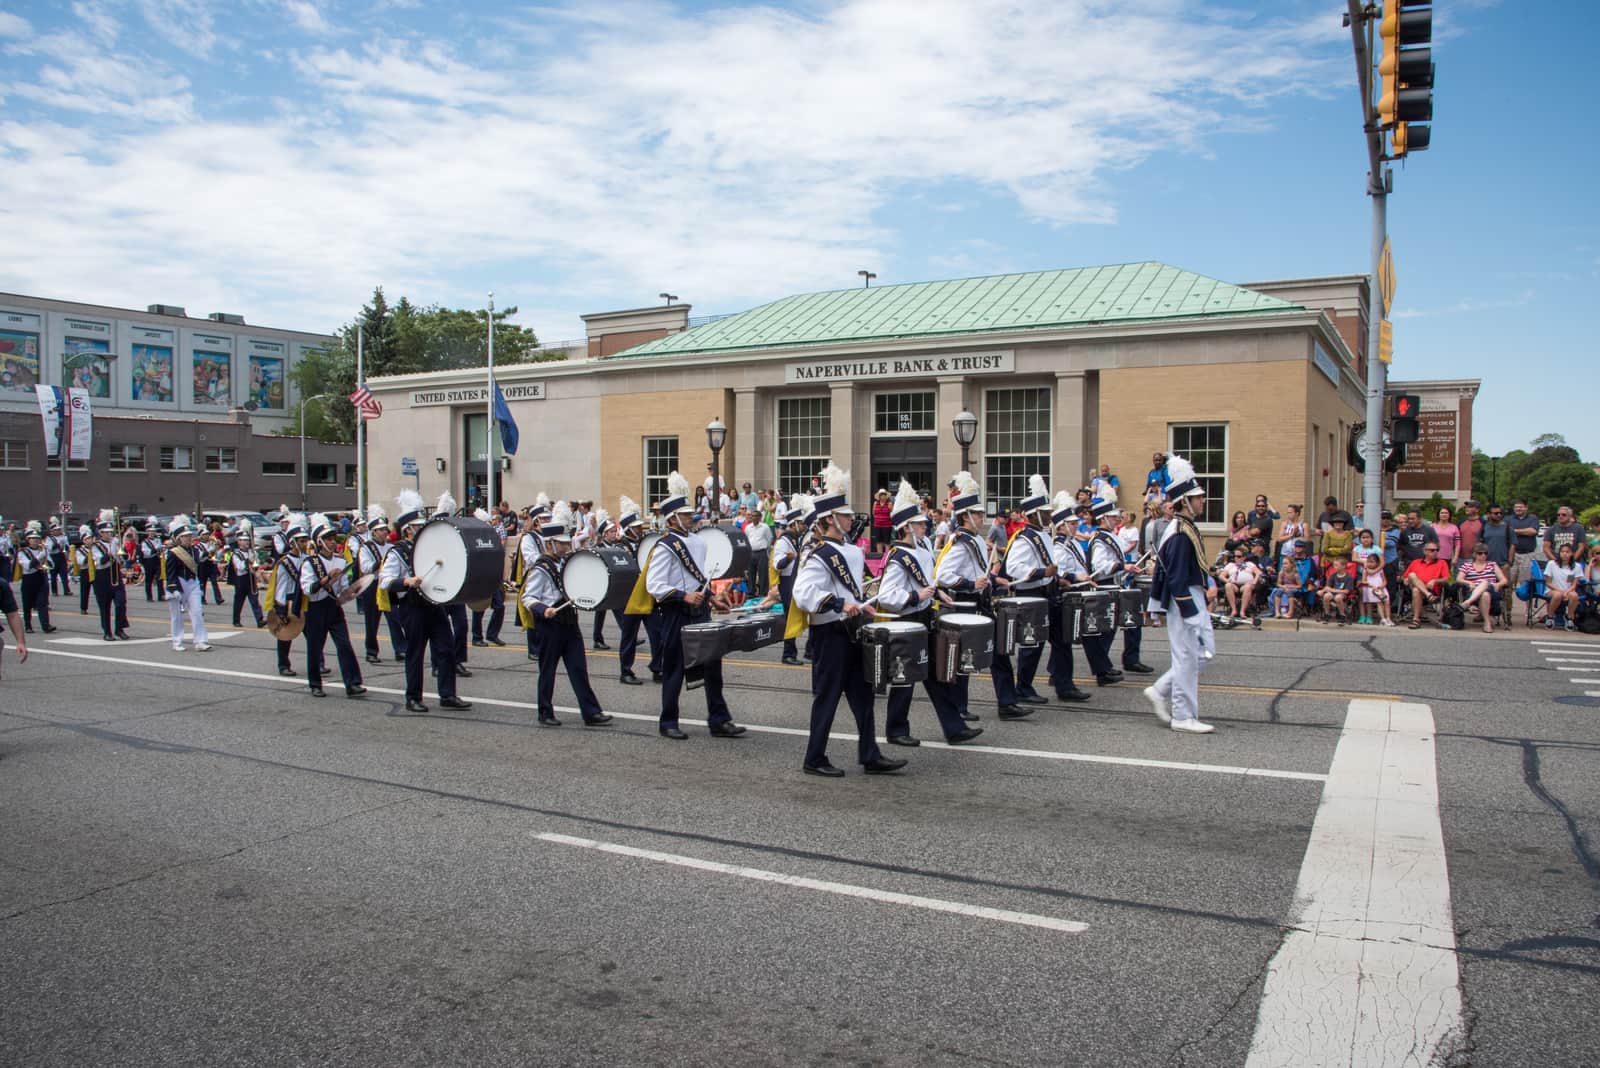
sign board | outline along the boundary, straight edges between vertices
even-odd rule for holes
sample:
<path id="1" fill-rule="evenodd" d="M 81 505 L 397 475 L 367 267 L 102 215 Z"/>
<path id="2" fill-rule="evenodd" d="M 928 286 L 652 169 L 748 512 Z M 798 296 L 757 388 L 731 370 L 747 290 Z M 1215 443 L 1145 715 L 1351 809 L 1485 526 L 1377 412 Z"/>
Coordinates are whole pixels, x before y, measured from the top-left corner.
<path id="1" fill-rule="evenodd" d="M 63 514 L 74 512 L 73 502 L 69 500 L 62 500 L 57 503 L 56 514 Z"/>
<path id="2" fill-rule="evenodd" d="M 430 390 L 418 390 L 410 392 L 410 407 L 450 405 L 485 404 L 488 398 L 488 389 L 484 386 Z M 529 401 L 546 399 L 546 384 L 542 382 L 520 383 L 509 384 L 501 382 L 501 391 L 508 402 L 523 400 Z"/>
<path id="3" fill-rule="evenodd" d="M 1328 354 L 1321 344 L 1314 344 L 1313 353 L 1313 363 L 1336 388 L 1340 383 L 1339 366 L 1332 356 Z"/>
<path id="4" fill-rule="evenodd" d="M 407 456 L 401 458 L 401 471 L 403 476 L 416 476 L 418 473 L 417 462 L 415 458 Z"/>
<path id="5" fill-rule="evenodd" d="M 1434 492 L 1449 493 L 1457 489 L 1458 411 L 1422 409 L 1417 415 L 1420 435 L 1417 442 L 1408 446 L 1407 462 L 1395 473 L 1395 488 L 1397 493 L 1419 493 L 1428 495 Z"/>
<path id="6" fill-rule="evenodd" d="M 1378 357 L 1381 362 L 1387 365 L 1392 363 L 1393 340 L 1393 333 L 1392 322 L 1386 318 L 1379 321 L 1379 338 Z"/>
<path id="7" fill-rule="evenodd" d="M 1014 350 L 1002 350 L 944 355 L 914 356 L 810 361 L 786 365 L 785 382 L 789 384 L 820 383 L 844 383 L 922 376 L 1011 373 L 1014 369 Z"/>
<path id="8" fill-rule="evenodd" d="M 1378 272 L 1378 283 L 1382 304 L 1382 312 L 1385 317 L 1389 316 L 1396 285 L 1396 278 L 1390 242 L 1386 235 L 1380 257 Z"/>

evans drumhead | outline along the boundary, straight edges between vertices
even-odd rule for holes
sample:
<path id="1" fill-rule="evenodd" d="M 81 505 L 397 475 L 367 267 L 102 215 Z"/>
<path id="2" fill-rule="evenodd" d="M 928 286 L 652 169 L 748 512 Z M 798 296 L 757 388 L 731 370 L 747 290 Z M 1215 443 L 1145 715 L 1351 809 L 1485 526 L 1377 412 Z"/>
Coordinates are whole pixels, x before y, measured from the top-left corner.
<path id="1" fill-rule="evenodd" d="M 708 579 L 717 580 L 728 578 L 741 577 L 747 573 L 752 554 L 748 539 L 742 530 L 730 524 L 725 524 L 702 529 L 697 533 L 706 546 L 705 563 L 705 572 Z"/>
<path id="2" fill-rule="evenodd" d="M 651 532 L 641 536 L 636 552 L 636 562 L 641 570 L 645 567 L 652 549 L 662 536 L 660 532 Z"/>
<path id="3" fill-rule="evenodd" d="M 579 609 L 598 612 L 619 611 L 626 605 L 640 573 L 639 565 L 630 550 L 616 545 L 601 545 L 573 552 L 566 560 L 561 572 L 561 582 L 565 595 Z"/>
<path id="4" fill-rule="evenodd" d="M 500 539 L 490 525 L 472 517 L 448 516 L 429 520 L 417 534 L 414 545 L 413 566 L 416 574 L 424 577 L 419 590 L 428 601 L 440 605 L 451 605 L 491 599 L 494 591 L 501 585 L 504 560 Z"/>

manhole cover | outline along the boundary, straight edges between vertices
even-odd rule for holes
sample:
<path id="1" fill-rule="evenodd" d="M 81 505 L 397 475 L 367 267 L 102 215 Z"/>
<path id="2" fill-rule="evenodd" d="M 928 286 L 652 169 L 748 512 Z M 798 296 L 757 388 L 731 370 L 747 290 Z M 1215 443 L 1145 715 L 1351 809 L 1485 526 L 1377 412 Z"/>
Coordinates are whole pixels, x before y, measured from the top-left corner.
<path id="1" fill-rule="evenodd" d="M 1581 707 L 1600 707 L 1600 698 L 1575 695 L 1556 697 L 1557 702 L 1565 705 Z"/>

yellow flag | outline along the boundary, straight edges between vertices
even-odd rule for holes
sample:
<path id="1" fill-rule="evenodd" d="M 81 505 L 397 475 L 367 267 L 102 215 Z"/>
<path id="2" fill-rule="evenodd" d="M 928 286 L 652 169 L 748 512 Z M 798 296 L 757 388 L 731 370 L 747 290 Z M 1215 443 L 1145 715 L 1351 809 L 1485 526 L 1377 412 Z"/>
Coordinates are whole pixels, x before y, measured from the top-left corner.
<path id="1" fill-rule="evenodd" d="M 788 609 L 785 632 L 785 640 L 793 640 L 805 633 L 809 626 L 809 614 L 799 607 L 797 603 L 791 603 Z"/>
<path id="2" fill-rule="evenodd" d="M 654 608 L 654 599 L 649 593 L 647 587 L 647 579 L 649 562 L 653 554 L 653 550 L 646 558 L 645 564 L 631 592 L 624 609 L 624 615 L 648 616 Z"/>

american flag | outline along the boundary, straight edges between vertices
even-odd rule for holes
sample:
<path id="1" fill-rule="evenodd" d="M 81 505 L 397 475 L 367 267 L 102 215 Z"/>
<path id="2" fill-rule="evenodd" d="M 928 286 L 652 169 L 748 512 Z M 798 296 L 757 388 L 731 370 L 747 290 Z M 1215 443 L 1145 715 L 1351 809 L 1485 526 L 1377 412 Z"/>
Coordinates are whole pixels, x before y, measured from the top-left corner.
<path id="1" fill-rule="evenodd" d="M 363 420 L 367 420 L 379 418 L 383 412 L 380 404 L 364 383 L 360 383 L 349 398 Z"/>

